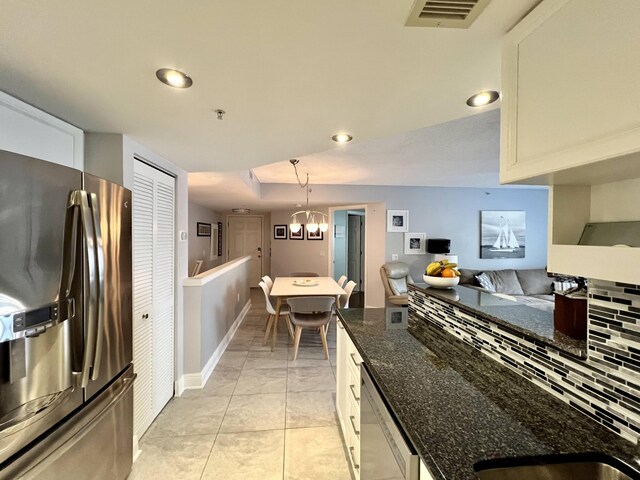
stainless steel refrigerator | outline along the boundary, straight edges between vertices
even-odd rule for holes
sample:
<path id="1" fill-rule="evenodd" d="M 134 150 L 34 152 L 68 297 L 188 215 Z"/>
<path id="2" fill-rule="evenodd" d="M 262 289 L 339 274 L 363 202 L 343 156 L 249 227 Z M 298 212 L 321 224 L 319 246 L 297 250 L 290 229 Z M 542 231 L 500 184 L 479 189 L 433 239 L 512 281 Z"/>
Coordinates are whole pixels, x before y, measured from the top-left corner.
<path id="1" fill-rule="evenodd" d="M 131 192 L 125 188 L 77 170 L 0 150 L 0 479 L 125 479 L 131 470 L 133 431 L 132 302 Z"/>

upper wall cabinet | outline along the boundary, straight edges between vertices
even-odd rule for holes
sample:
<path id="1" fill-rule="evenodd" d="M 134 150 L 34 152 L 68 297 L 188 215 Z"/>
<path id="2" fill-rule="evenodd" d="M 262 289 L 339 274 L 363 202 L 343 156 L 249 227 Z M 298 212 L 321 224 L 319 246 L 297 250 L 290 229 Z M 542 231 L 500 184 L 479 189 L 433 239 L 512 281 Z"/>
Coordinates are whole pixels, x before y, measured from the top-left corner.
<path id="1" fill-rule="evenodd" d="M 501 167 L 500 178 L 502 183 L 561 184 L 591 184 L 616 181 L 631 177 L 640 177 L 640 7 L 639 0 L 544 0 L 505 37 L 503 48 L 501 143 Z"/>
<path id="2" fill-rule="evenodd" d="M 84 165 L 84 135 L 82 130 L 0 91 L 0 149 L 44 160 L 82 170 Z"/>

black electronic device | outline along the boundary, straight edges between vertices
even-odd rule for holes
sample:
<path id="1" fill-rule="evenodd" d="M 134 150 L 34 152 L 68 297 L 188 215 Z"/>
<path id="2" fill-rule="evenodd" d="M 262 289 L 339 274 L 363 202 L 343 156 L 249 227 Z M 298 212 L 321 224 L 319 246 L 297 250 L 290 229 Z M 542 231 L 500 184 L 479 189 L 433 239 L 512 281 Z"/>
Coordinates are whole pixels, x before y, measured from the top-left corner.
<path id="1" fill-rule="evenodd" d="M 428 239 L 427 244 L 427 249 L 428 253 L 435 254 L 450 254 L 450 243 L 451 243 L 450 239 L 436 238 Z"/>

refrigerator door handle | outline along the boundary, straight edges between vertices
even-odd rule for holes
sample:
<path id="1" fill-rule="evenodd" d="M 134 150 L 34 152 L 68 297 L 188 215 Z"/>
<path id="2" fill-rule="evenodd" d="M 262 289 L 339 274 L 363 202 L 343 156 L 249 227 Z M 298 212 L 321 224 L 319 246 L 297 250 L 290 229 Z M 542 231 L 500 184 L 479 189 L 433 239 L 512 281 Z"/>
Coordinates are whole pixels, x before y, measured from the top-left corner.
<path id="1" fill-rule="evenodd" d="M 67 284 L 64 289 L 64 298 L 69 298 L 75 274 L 76 260 L 77 231 L 78 215 L 78 210 L 73 203 L 73 199 L 71 199 L 69 207 L 72 208 L 72 215 L 70 239 L 66 244 L 69 251 L 69 271 L 67 280 Z"/>
<path id="2" fill-rule="evenodd" d="M 96 250 L 96 246 L 95 231 L 93 225 L 93 214 L 89 205 L 87 192 L 80 190 L 73 192 L 71 201 L 74 205 L 78 205 L 80 209 L 80 218 L 82 226 L 83 244 L 83 252 L 86 260 L 83 275 L 84 273 L 88 300 L 86 304 L 87 315 L 85 315 L 84 334 L 84 351 L 80 381 L 80 387 L 86 388 L 90 380 L 91 363 L 95 357 L 95 342 L 98 313 L 98 288 L 96 288 L 97 279 Z"/>
<path id="3" fill-rule="evenodd" d="M 94 228 L 97 275 L 97 279 L 98 297 L 96 331 L 93 364 L 91 379 L 96 381 L 99 376 L 99 371 L 101 359 L 104 333 L 104 315 L 105 293 L 105 272 L 104 249 L 101 228 L 101 221 L 98 197 L 94 192 L 89 196 Z"/>

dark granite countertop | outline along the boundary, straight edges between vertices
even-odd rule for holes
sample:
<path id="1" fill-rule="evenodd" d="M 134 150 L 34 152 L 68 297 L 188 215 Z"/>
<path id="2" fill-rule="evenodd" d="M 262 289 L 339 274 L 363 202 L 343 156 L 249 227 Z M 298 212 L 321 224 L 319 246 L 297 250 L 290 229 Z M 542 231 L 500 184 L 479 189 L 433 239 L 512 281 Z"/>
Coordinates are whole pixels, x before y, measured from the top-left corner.
<path id="1" fill-rule="evenodd" d="M 408 286 L 426 294 L 486 319 L 513 331 L 528 335 L 552 347 L 582 358 L 586 357 L 586 342 L 574 339 L 555 329 L 553 313 L 535 308 L 477 290 L 458 285 L 450 289 L 438 289 L 429 287 L 425 284 L 415 283 Z"/>
<path id="2" fill-rule="evenodd" d="M 560 453 L 601 452 L 615 456 L 638 468 L 640 460 L 634 452 L 636 447 L 552 396 L 520 376 L 434 326 L 427 325 L 428 348 L 412 336 L 403 325 L 387 323 L 386 309 L 348 309 L 338 311 L 348 333 L 362 357 L 366 366 L 415 449 L 437 479 L 476 479 L 472 465 L 481 460 Z"/>

